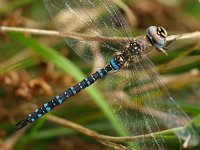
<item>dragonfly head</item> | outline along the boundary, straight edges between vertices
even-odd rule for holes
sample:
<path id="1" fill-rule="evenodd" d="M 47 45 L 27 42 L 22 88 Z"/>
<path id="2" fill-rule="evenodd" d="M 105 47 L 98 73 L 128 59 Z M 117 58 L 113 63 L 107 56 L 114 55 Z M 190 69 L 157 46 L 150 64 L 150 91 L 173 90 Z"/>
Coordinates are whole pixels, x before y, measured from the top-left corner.
<path id="1" fill-rule="evenodd" d="M 148 27 L 146 31 L 146 35 L 149 40 L 153 46 L 155 46 L 157 50 L 162 52 L 166 54 L 168 54 L 165 51 L 166 40 L 167 34 L 167 30 L 166 32 L 165 28 L 161 27 L 152 26 Z"/>

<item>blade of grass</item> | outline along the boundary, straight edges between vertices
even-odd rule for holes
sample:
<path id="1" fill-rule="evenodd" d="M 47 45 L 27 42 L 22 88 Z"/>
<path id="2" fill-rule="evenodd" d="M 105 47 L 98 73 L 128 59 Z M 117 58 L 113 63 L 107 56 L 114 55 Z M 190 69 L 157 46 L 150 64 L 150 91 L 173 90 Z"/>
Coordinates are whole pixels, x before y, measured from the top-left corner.
<path id="1" fill-rule="evenodd" d="M 197 127 L 200 134 L 200 113 L 193 119 L 193 122 Z"/>
<path id="2" fill-rule="evenodd" d="M 190 105 L 181 103 L 179 103 L 180 107 L 188 114 L 191 114 L 196 115 L 200 114 L 200 108 L 197 106 Z"/>

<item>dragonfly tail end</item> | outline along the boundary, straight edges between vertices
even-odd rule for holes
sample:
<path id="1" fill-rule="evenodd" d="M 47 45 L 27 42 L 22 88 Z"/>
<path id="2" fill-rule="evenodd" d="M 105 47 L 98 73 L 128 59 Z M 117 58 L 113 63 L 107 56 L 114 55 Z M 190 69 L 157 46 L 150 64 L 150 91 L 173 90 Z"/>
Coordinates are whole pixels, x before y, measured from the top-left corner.
<path id="1" fill-rule="evenodd" d="M 24 119 L 22 120 L 15 125 L 15 129 L 18 130 L 19 130 L 24 127 L 29 123 L 27 119 Z"/>

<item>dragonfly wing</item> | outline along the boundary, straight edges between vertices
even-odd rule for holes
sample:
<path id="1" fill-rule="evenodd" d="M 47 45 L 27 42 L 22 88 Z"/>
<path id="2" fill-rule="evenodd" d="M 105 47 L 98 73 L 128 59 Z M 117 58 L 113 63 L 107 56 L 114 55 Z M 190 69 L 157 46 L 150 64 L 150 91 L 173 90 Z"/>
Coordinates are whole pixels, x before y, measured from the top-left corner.
<path id="1" fill-rule="evenodd" d="M 68 37 L 64 38 L 66 42 L 81 58 L 85 59 L 85 60 L 90 63 L 97 59 L 94 55 L 100 55 L 95 53 L 97 52 L 96 46 L 97 47 L 95 43 L 99 43 L 99 46 L 103 52 L 102 53 L 103 56 L 110 55 L 124 45 L 124 43 L 129 42 L 132 36 L 129 28 L 127 23 L 124 18 L 119 11 L 115 3 L 110 0 L 100 0 L 96 1 L 88 0 L 44 0 L 45 5 L 56 26 L 61 34 Z M 124 37 L 119 41 L 113 37 Z"/>
<path id="2" fill-rule="evenodd" d="M 149 60 L 147 56 L 144 55 L 138 56 L 138 60 L 140 60 L 140 65 L 143 69 L 147 77 L 147 80 L 149 80 L 155 88 L 154 87 L 153 91 L 159 94 L 159 97 L 155 94 L 148 103 L 148 106 L 152 109 L 157 111 L 154 112 L 157 119 L 161 124 L 167 128 L 174 128 L 183 126 L 188 125 L 188 126 L 181 130 L 177 130 L 175 133 L 179 139 L 185 142 L 189 142 L 184 146 L 188 147 L 192 147 L 196 146 L 199 142 L 199 138 L 198 133 L 195 127 L 192 123 L 189 117 L 180 107 L 170 95 L 163 81 L 157 72 L 154 68 L 155 68 L 154 64 Z M 189 138 L 190 140 L 187 139 Z"/>
<path id="3" fill-rule="evenodd" d="M 127 67 L 121 71 L 111 74 L 107 77 L 106 82 L 106 93 L 110 93 L 109 94 L 110 101 L 115 112 L 119 119 L 129 132 L 132 136 L 143 135 L 143 140 L 140 140 L 140 144 L 143 149 L 148 149 L 150 145 L 154 149 L 165 149 L 166 145 L 161 130 L 174 128 L 183 126 L 190 122 L 189 118 L 168 93 L 166 88 L 158 73 L 155 71 L 153 63 L 144 55 L 140 56 L 134 56 L 132 60 L 127 63 Z M 174 130 L 176 134 L 180 141 L 187 142 L 186 147 L 190 147 L 194 146 L 198 144 L 199 138 L 194 126 L 191 125 L 186 128 L 179 130 Z M 150 141 L 144 135 L 152 135 Z M 151 134 L 156 132 L 156 135 Z"/>
<path id="4" fill-rule="evenodd" d="M 160 131 L 160 128 L 154 116 L 148 106 L 146 102 L 147 100 L 145 94 L 143 94 L 140 88 L 144 85 L 140 76 L 139 70 L 140 68 L 136 65 L 132 65 L 120 71 L 110 74 L 106 77 L 106 81 L 105 83 L 107 96 L 117 118 L 128 132 L 128 135 L 133 136 L 140 136 L 139 140 L 134 142 L 138 143 L 142 149 L 147 150 L 151 148 L 155 150 L 156 149 L 165 149 L 166 145 L 163 137 Z M 156 137 L 151 133 L 157 133 Z M 134 89 L 134 94 L 132 93 Z M 148 138 L 145 136 L 148 135 Z"/>

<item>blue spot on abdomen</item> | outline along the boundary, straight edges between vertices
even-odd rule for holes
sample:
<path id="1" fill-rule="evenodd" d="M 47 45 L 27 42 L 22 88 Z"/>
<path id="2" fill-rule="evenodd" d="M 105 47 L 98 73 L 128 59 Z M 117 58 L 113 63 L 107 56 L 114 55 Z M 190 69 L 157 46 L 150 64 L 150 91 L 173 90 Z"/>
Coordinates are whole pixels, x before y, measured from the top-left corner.
<path id="1" fill-rule="evenodd" d="M 45 108 L 48 112 L 52 109 L 50 107 L 47 107 Z"/>
<path id="2" fill-rule="evenodd" d="M 43 114 L 40 114 L 36 115 L 40 118 L 42 115 Z"/>
<path id="3" fill-rule="evenodd" d="M 63 101 L 60 99 L 58 100 L 59 104 L 62 104 Z"/>
<path id="4" fill-rule="evenodd" d="M 102 77 L 103 77 L 104 74 L 100 71 L 102 70 L 98 70 L 98 72 L 101 78 Z"/>

